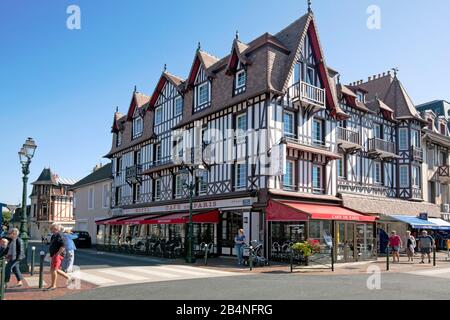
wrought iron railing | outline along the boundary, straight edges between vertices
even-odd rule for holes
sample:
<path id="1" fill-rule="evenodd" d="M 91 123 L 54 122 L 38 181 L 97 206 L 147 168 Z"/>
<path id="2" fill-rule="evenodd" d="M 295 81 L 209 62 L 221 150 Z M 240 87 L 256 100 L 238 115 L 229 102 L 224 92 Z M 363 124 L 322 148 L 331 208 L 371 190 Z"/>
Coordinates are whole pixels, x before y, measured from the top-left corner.
<path id="1" fill-rule="evenodd" d="M 420 148 L 413 146 L 411 148 L 411 157 L 413 161 L 417 161 L 422 162 L 423 160 L 423 150 Z"/>
<path id="2" fill-rule="evenodd" d="M 142 174 L 142 165 L 132 165 L 134 166 L 127 167 L 126 170 L 126 180 L 133 179 L 140 177 Z"/>
<path id="3" fill-rule="evenodd" d="M 343 141 L 349 142 L 355 144 L 360 145 L 360 142 L 359 133 L 345 128 L 339 127 L 337 129 L 337 139 Z"/>
<path id="4" fill-rule="evenodd" d="M 301 100 L 310 102 L 325 108 L 325 90 L 302 81 L 301 81 L 291 86 L 288 90 L 289 96 L 291 99 L 295 99 L 300 98 Z"/>
<path id="5" fill-rule="evenodd" d="M 294 136 L 286 136 L 286 142 L 300 145 L 314 147 L 326 150 L 331 150 L 331 147 L 327 146 L 325 142 L 321 140 L 317 140 L 309 138 L 298 138 Z"/>
<path id="6" fill-rule="evenodd" d="M 381 151 L 390 153 L 395 154 L 396 152 L 395 144 L 392 142 L 384 140 L 377 138 L 373 138 L 368 140 L 368 146 L 369 152 L 377 151 Z"/>

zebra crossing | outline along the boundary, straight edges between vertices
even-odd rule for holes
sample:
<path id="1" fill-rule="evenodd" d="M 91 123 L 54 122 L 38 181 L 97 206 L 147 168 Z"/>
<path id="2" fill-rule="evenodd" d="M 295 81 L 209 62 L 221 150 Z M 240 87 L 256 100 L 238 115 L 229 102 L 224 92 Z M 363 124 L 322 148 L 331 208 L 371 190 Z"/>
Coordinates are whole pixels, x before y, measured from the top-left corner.
<path id="1" fill-rule="evenodd" d="M 417 271 L 407 272 L 407 274 L 415 275 L 419 276 L 430 277 L 445 279 L 450 279 L 450 268 L 445 268 L 441 269 L 435 269 L 423 270 Z"/>
<path id="2" fill-rule="evenodd" d="M 85 269 L 75 270 L 73 277 L 82 281 L 101 287 L 131 284 L 181 280 L 236 276 L 243 275 L 243 273 L 231 272 L 202 268 L 180 265 L 157 265 L 155 266 L 142 266 L 120 267 L 114 267 L 91 269 Z"/>

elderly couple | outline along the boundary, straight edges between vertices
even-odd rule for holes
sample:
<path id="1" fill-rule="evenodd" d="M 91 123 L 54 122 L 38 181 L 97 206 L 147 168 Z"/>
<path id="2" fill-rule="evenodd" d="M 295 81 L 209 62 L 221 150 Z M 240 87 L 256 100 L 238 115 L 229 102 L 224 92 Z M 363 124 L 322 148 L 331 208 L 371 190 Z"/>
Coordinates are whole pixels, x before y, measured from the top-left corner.
<path id="1" fill-rule="evenodd" d="M 406 236 L 407 242 L 406 251 L 408 259 L 408 262 L 413 262 L 415 253 L 416 243 L 418 244 L 418 247 L 421 254 L 421 261 L 420 263 L 424 264 L 425 255 L 428 259 L 428 263 L 431 263 L 431 254 L 435 245 L 434 239 L 430 236 L 426 230 L 422 230 L 420 238 L 416 239 L 412 235 L 410 231 L 406 231 Z M 402 247 L 402 241 L 400 237 L 396 232 L 397 231 L 392 231 L 389 240 L 389 245 L 392 250 L 393 263 L 394 262 L 400 263 L 400 251 Z"/>
<path id="2" fill-rule="evenodd" d="M 69 230 L 64 230 L 64 228 L 57 224 L 52 224 L 50 228 L 52 235 L 49 247 L 49 253 L 51 260 L 51 266 L 50 270 L 52 282 L 50 286 L 44 290 L 51 291 L 57 289 L 57 277 L 60 275 L 67 279 L 67 286 L 71 285 L 74 279 L 68 274 L 72 272 L 74 261 L 74 252 L 76 248 L 73 240 L 77 238 L 77 235 L 71 234 Z"/>

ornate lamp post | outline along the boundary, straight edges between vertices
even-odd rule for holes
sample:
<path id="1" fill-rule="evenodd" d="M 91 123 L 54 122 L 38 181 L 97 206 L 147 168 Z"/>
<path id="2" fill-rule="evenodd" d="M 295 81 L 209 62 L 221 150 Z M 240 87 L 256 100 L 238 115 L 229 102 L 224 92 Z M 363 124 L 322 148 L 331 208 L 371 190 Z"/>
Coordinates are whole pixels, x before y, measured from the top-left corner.
<path id="1" fill-rule="evenodd" d="M 195 263 L 196 261 L 195 257 L 193 253 L 193 248 L 194 244 L 193 240 L 193 200 L 194 192 L 196 187 L 197 181 L 195 181 L 195 177 L 206 171 L 206 170 L 202 165 L 198 166 L 189 166 L 185 165 L 184 169 L 179 171 L 180 175 L 181 174 L 191 175 L 193 179 L 189 183 L 186 179 L 183 183 L 184 187 L 189 191 L 189 212 L 188 235 L 188 240 L 187 247 L 186 260 L 185 258 L 186 263 Z"/>
<path id="2" fill-rule="evenodd" d="M 22 207 L 21 219 L 20 226 L 20 237 L 23 241 L 26 258 L 21 261 L 20 266 L 21 271 L 28 272 L 29 268 L 27 260 L 28 256 L 28 240 L 29 240 L 27 220 L 27 188 L 29 169 L 30 164 L 36 150 L 37 146 L 32 138 L 28 138 L 23 145 L 18 154 L 19 154 L 20 162 L 22 166 L 23 182 Z"/>

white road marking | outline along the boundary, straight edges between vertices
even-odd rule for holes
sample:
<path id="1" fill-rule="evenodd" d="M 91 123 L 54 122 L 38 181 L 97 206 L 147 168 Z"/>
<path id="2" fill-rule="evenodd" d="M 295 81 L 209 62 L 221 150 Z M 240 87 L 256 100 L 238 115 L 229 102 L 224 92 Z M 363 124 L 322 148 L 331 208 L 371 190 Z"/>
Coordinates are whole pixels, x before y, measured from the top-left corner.
<path id="1" fill-rule="evenodd" d="M 147 278 L 142 276 L 136 275 L 136 274 L 132 272 L 127 272 L 126 270 L 122 270 L 121 272 L 120 268 L 109 268 L 107 269 L 97 270 L 98 272 L 103 273 L 110 275 L 116 276 L 122 278 L 135 281 L 140 281 L 147 280 Z"/>
<path id="2" fill-rule="evenodd" d="M 192 267 L 191 266 L 169 265 L 159 265 L 157 266 L 129 267 L 106 268 L 96 269 L 90 269 L 80 272 L 81 276 L 80 275 L 81 280 L 92 283 L 99 286 L 110 286 L 137 283 L 147 283 L 165 281 L 187 280 L 191 279 L 206 278 L 229 276 L 237 276 L 242 274 L 238 273 Z"/>
<path id="3" fill-rule="evenodd" d="M 80 279 L 83 281 L 88 282 L 95 285 L 102 285 L 110 283 L 115 283 L 115 281 L 111 279 L 106 278 L 91 274 L 85 271 L 82 271 L 78 273 L 79 274 L 75 277 Z"/>

